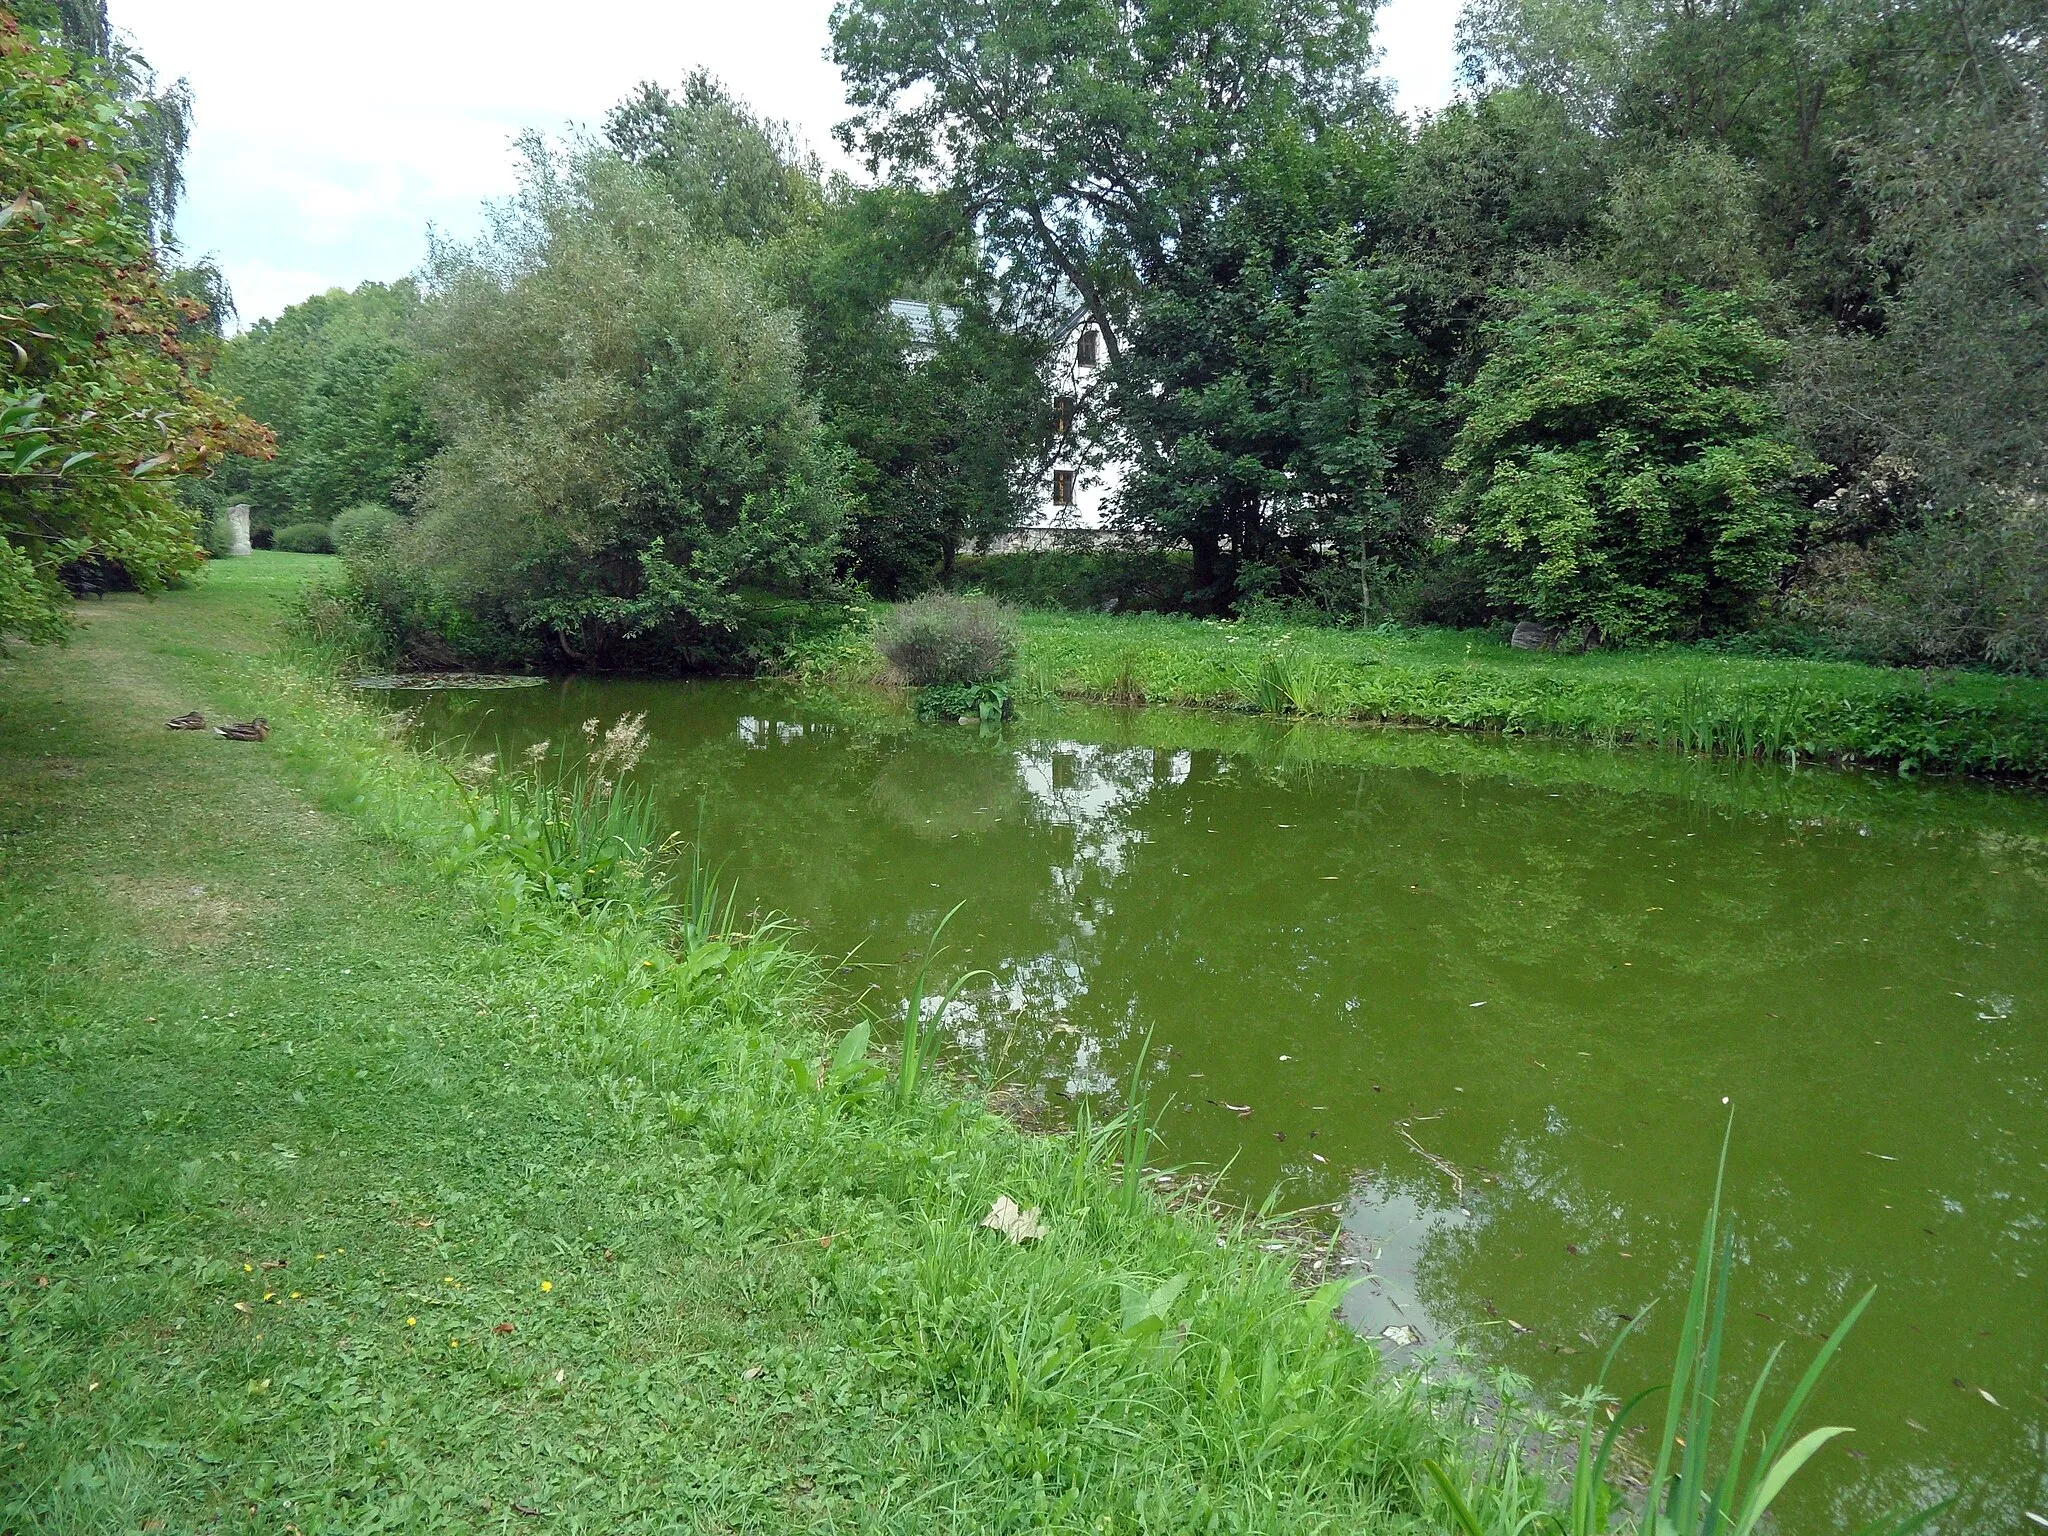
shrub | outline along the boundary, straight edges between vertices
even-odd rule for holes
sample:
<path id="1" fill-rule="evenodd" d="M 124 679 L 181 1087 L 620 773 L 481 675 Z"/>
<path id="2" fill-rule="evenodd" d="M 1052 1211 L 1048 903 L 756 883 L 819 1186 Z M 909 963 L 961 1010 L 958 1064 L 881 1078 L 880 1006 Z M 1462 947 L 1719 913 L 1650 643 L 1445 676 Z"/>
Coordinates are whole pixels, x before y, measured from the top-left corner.
<path id="1" fill-rule="evenodd" d="M 1738 296 L 1687 290 L 1671 301 L 1624 285 L 1612 295 L 1561 283 L 1527 297 L 1518 315 L 1490 329 L 1491 354 L 1465 395 L 1469 413 L 1448 464 L 1466 479 L 1457 499 L 1484 564 L 1491 598 L 1510 612 L 1571 629 L 1591 624 L 1616 641 L 1653 641 L 1739 626 L 1790 564 L 1799 515 L 1790 482 L 1815 467 L 1788 437 L 1768 383 L 1783 354 Z"/>
<path id="2" fill-rule="evenodd" d="M 222 559 L 231 556 L 234 541 L 232 530 L 224 511 L 204 512 L 204 522 L 202 526 L 202 543 L 210 559 Z"/>
<path id="3" fill-rule="evenodd" d="M 362 503 L 338 513 L 329 526 L 333 546 L 336 552 L 346 556 L 387 547 L 398 522 L 396 514 L 386 507 L 375 503 Z"/>
<path id="4" fill-rule="evenodd" d="M 558 164 L 535 141 L 521 195 L 493 238 L 478 249 L 441 248 L 424 347 L 448 444 L 425 470 L 414 517 L 392 548 L 469 617 L 477 633 L 507 632 L 576 666 L 727 669 L 760 664 L 781 603 L 832 597 L 845 507 L 841 459 L 819 425 L 793 316 L 772 302 L 747 252 L 703 238 L 647 174 L 596 151 Z"/>
<path id="5" fill-rule="evenodd" d="M 955 566 L 956 586 L 977 589 L 1020 607 L 1078 611 L 1150 612 L 1175 613 L 1193 611 L 1195 600 L 1191 557 L 1184 551 L 1047 549 L 962 557 Z"/>
<path id="6" fill-rule="evenodd" d="M 2048 501 L 2035 497 L 2014 496 L 1984 500 L 1875 541 L 1867 552 L 1845 543 L 1816 551 L 1790 604 L 1796 617 L 1818 623 L 1844 650 L 1862 659 L 1895 664 L 1986 665 L 2017 673 L 2048 674 Z"/>
<path id="7" fill-rule="evenodd" d="M 335 546 L 327 524 L 315 522 L 303 522 L 280 527 L 273 537 L 273 548 L 282 551 L 313 554 L 331 554 L 335 552 Z"/>
<path id="8" fill-rule="evenodd" d="M 897 608 L 884 622 L 877 636 L 877 647 L 907 682 L 920 688 L 943 684 L 981 684 L 1007 678 L 1017 662 L 1019 637 L 1015 621 L 1007 609 L 985 597 L 933 593 Z"/>

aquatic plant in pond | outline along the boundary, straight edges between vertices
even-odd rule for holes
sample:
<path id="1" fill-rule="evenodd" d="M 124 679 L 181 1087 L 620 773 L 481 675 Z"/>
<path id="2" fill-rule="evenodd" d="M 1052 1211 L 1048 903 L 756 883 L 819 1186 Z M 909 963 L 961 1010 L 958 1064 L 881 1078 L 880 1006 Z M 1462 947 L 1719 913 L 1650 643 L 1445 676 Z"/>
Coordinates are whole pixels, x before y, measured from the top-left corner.
<path id="1" fill-rule="evenodd" d="M 1743 1401 L 1718 1479 L 1709 1470 L 1716 1447 L 1716 1414 L 1723 1404 L 1721 1364 L 1736 1247 L 1733 1229 L 1722 1229 L 1722 1204 L 1731 1118 L 1699 1244 L 1674 1367 L 1667 1383 L 1643 1390 L 1599 1422 L 1601 1410 L 1613 1403 L 1605 1387 L 1616 1356 L 1649 1308 L 1639 1309 L 1618 1334 L 1587 1394 L 1565 1512 L 1526 1512 L 1498 1474 L 1462 1490 L 1438 1460 L 1423 1463 L 1464 1536 L 1513 1536 L 1546 1526 L 1568 1536 L 1602 1536 L 1614 1526 L 1614 1490 L 1609 1474 L 1617 1444 L 1636 1411 L 1661 1392 L 1666 1398 L 1664 1421 L 1640 1510 L 1629 1511 L 1624 1527 L 1661 1536 L 1751 1536 L 1789 1483 L 1824 1445 L 1851 1430 L 1829 1425 L 1792 1438 L 1802 1410 L 1876 1291 L 1868 1289 L 1829 1335 L 1750 1454 L 1760 1406 L 1783 1345 L 1773 1348 Z M 1916 1511 L 1883 1515 L 1863 1526 L 1858 1536 L 1908 1536 L 1930 1524 L 1947 1502 Z"/>
<path id="2" fill-rule="evenodd" d="M 937 999 L 937 1006 L 928 1014 L 926 1010 L 931 965 L 947 951 L 941 940 L 948 925 L 966 903 L 956 903 L 935 926 L 926 946 L 907 1001 L 895 1093 L 896 1103 L 907 1106 L 917 1092 L 923 1068 L 931 1049 L 934 1028 L 945 1019 L 964 986 L 991 973 L 975 969 L 962 974 Z"/>

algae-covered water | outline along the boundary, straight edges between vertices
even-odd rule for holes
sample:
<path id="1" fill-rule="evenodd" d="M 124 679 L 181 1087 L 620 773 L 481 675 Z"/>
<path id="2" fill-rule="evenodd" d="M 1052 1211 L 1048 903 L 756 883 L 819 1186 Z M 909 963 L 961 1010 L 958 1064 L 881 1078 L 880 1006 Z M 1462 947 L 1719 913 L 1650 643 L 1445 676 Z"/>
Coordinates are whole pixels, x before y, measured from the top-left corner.
<path id="1" fill-rule="evenodd" d="M 1371 1276 L 1347 1305 L 1363 1330 L 1524 1372 L 1552 1402 L 1586 1383 L 1622 1317 L 1664 1298 L 1614 1374 L 1625 1391 L 1661 1379 L 1728 1108 L 1736 1114 L 1728 1200 L 1742 1234 L 1731 1355 L 1741 1381 L 1784 1340 L 1794 1371 L 1866 1286 L 1880 1291 L 1808 1420 L 1853 1425 L 1781 1507 L 1786 1530 L 1847 1530 L 1884 1505 L 1961 1494 L 1946 1530 L 1990 1533 L 2048 1526 L 2048 802 L 1983 784 L 1709 763 L 1654 754 L 1253 722 L 1184 713 L 1037 708 L 1006 729 L 916 726 L 889 699 L 760 685 L 574 681 L 513 693 L 431 695 L 421 730 L 474 751 L 581 742 L 581 722 L 645 710 L 653 744 L 637 775 L 754 903 L 789 914 L 825 954 L 855 952 L 884 991 L 954 902 L 957 960 L 994 972 L 947 1020 L 945 1052 L 958 1068 L 1031 1083 L 1056 1115 L 1081 1094 L 1113 1103 L 1141 1038 L 1154 1031 L 1155 1099 L 1171 1095 L 1160 1161 L 1228 1165 L 1230 1187 L 1254 1203 L 1283 1181 L 1285 1206 L 1331 1202 Z"/>

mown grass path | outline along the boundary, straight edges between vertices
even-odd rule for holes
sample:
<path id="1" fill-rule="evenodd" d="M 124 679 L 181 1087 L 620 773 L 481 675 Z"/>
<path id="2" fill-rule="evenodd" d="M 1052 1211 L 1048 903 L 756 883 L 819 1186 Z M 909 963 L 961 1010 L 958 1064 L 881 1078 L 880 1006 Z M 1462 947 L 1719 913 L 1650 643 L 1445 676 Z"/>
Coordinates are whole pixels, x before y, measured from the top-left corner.
<path id="1" fill-rule="evenodd" d="M 371 835 L 361 804 L 345 810 L 315 703 L 294 705 L 269 662 L 277 602 L 314 562 L 277 555 L 234 563 L 194 592 L 92 604 L 77 642 L 0 663 L 0 1531 L 1013 1531 L 1414 1529 L 1421 1517 L 1419 1455 L 1440 1442 L 1379 1376 L 1372 1351 L 1303 1309 L 1275 1265 L 1198 1220 L 1116 1207 L 1108 1181 L 977 1111 L 930 1094 L 908 1112 L 793 1087 L 781 1051 L 816 1047 L 815 1026 L 748 1023 L 733 1000 L 658 1007 L 690 979 L 664 952 L 504 924 L 431 858 Z M 997 1189 L 1053 1213 L 1055 1237 L 1020 1250 L 975 1227 Z M 261 747 L 164 730 L 164 719 L 196 707 L 212 718 L 271 713 L 278 732 Z"/>
<path id="2" fill-rule="evenodd" d="M 110 598 L 68 650 L 18 654 L 0 675 L 0 1115 L 0 1187 L 6 1191 L 0 1526 L 10 1530 L 499 1528 L 780 1527 L 813 1495 L 828 1515 L 834 1472 L 886 1487 L 888 1414 L 858 1403 L 816 1408 L 849 1374 L 814 1332 L 788 1245 L 734 1252 L 692 1241 L 664 1146 L 637 1135 L 585 1085 L 492 1024 L 504 978 L 429 866 L 373 845 L 293 784 L 288 752 L 164 730 L 162 720 L 188 708 L 237 717 L 262 705 L 232 661 L 268 643 L 262 587 L 219 584 L 153 604 Z"/>

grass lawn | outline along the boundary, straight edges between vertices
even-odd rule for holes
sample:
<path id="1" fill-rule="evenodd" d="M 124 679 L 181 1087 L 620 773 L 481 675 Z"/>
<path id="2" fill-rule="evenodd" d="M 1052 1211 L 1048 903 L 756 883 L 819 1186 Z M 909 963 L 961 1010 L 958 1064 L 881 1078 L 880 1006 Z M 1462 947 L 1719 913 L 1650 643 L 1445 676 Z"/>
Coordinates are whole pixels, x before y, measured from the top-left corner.
<path id="1" fill-rule="evenodd" d="M 1344 720 L 1414 724 L 1653 745 L 1777 759 L 1831 759 L 1900 765 L 1907 770 L 1954 770 L 2048 778 L 2048 681 L 1972 673 L 1927 674 L 1844 663 L 1739 658 L 1683 648 L 1570 656 L 1516 651 L 1483 633 L 1434 630 L 1371 632 L 1226 624 L 1151 615 L 1109 616 L 1036 612 L 1024 614 L 1021 677 L 1025 690 L 1081 698 L 1203 706 Z M 848 671 L 873 666 L 872 652 L 852 657 Z"/>
<path id="2" fill-rule="evenodd" d="M 529 902 L 498 871 L 464 858 L 453 786 L 383 740 L 373 716 L 273 658 L 276 601 L 323 561 L 270 554 L 216 566 L 194 591 L 89 604 L 76 642 L 0 662 L 0 1531 L 1279 1531 L 1439 1529 L 1419 1459 L 1448 1451 L 1425 1412 L 1236 1228 L 1121 1197 L 1110 1170 L 1063 1138 L 1027 1138 L 971 1103 L 928 1090 L 901 1108 L 857 1070 L 820 1078 L 823 971 L 770 940 L 685 942 L 646 913 L 597 921 Z M 213 718 L 268 714 L 276 734 L 260 747 L 164 730 L 165 718 L 197 707 Z M 998 1193 L 1045 1211 L 1047 1239 L 1020 1247 L 977 1225 Z"/>

